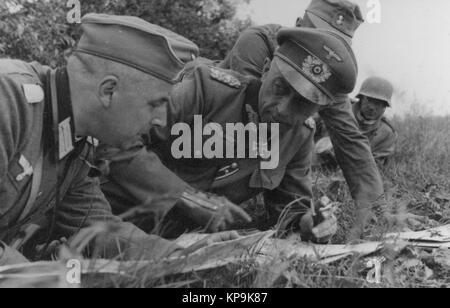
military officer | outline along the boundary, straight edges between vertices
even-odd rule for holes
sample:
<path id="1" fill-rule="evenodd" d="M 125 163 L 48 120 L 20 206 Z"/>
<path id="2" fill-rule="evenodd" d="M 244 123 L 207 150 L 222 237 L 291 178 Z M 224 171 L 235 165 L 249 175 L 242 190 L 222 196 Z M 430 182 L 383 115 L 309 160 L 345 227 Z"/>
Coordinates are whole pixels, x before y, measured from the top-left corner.
<path id="1" fill-rule="evenodd" d="M 374 76 L 365 80 L 356 99 L 353 102 L 353 111 L 357 121 L 358 125 L 362 132 L 369 140 L 374 158 L 380 166 L 385 165 L 390 157 L 394 154 L 397 137 L 396 130 L 390 122 L 385 116 L 386 109 L 392 107 L 392 99 L 394 88 L 388 80 Z M 330 141 L 326 127 L 320 132 L 315 133 L 318 141 L 316 145 L 317 164 L 321 165 L 324 161 L 335 162 L 334 156 L 333 147 Z M 318 126 L 323 126 L 320 117 L 315 120 L 318 121 Z"/>
<path id="2" fill-rule="evenodd" d="M 183 58 L 191 58 L 199 51 L 196 46 L 184 38 L 137 18 L 90 14 L 82 19 L 83 34 L 75 52 L 68 60 L 67 67 L 54 70 L 39 64 L 5 59 L 0 62 L 0 265 L 27 261 L 22 253 L 32 251 L 39 244 L 46 244 L 54 239 L 69 238 L 82 229 L 102 222 L 114 224 L 114 228 L 96 248 L 103 252 L 103 257 L 114 257 L 122 253 L 129 258 L 147 257 L 151 259 L 173 252 L 176 248 L 174 244 L 158 237 L 149 235 L 112 214 L 110 206 L 102 193 L 97 179 L 89 177 L 92 147 L 87 140 L 87 135 L 116 146 L 143 131 L 147 131 L 150 125 L 165 125 L 168 95 L 183 66 Z"/>
<path id="3" fill-rule="evenodd" d="M 357 72 L 357 64 L 351 48 L 342 38 L 331 31 L 301 28 L 288 28 L 279 31 L 277 38 L 280 46 L 272 61 L 267 61 L 261 80 L 206 65 L 199 65 L 173 90 L 168 110 L 168 127 L 164 130 L 154 129 L 151 134 L 148 159 L 143 156 L 123 164 L 113 163 L 108 184 L 104 186 L 104 190 L 110 199 L 138 199 L 138 204 L 144 202 L 146 194 L 152 186 L 148 184 L 156 177 L 160 180 L 172 178 L 163 173 L 155 174 L 146 170 L 154 170 L 155 156 L 160 158 L 171 171 L 194 188 L 224 196 L 238 204 L 250 199 L 260 193 L 264 193 L 266 205 L 274 225 L 278 220 L 283 230 L 294 231 L 301 229 L 312 234 L 315 240 L 325 240 L 336 231 L 336 221 L 334 215 L 324 215 L 322 220 L 314 220 L 315 212 L 311 210 L 312 189 L 310 175 L 310 157 L 313 145 L 314 128 L 304 122 L 322 106 L 331 103 L 336 96 L 348 94 L 354 89 Z M 184 123 L 194 127 L 195 117 L 200 115 L 209 123 L 216 123 L 223 127 L 228 123 L 278 123 L 280 127 L 279 152 L 279 163 L 276 168 L 265 170 L 260 167 L 261 157 L 241 159 L 205 158 L 191 158 L 175 159 L 171 150 L 177 136 L 170 135 L 171 128 L 178 123 Z M 237 218 L 249 219 L 235 208 L 215 220 L 214 214 L 206 214 L 191 204 L 180 208 L 184 214 L 204 226 L 213 219 L 216 231 L 226 227 Z M 195 199 L 185 193 L 180 198 L 191 200 Z M 337 57 L 329 57 L 331 50 Z M 136 195 L 135 191 L 141 191 L 142 195 Z M 222 212 L 220 208 L 210 211 Z"/>
<path id="4" fill-rule="evenodd" d="M 334 146 L 337 160 L 343 172 L 350 189 L 351 194 L 361 210 L 358 214 L 358 224 L 363 225 L 370 207 L 384 202 L 384 192 L 382 179 L 374 159 L 371 153 L 370 146 L 367 139 L 360 131 L 353 115 L 350 100 L 345 96 L 336 98 L 333 104 L 322 107 L 319 113 L 328 128 L 331 140 Z M 249 29 L 242 34 L 226 59 L 222 62 L 221 67 L 257 77 L 261 77 L 261 73 L 266 58 L 272 59 L 278 45 L 274 37 L 280 26 L 274 25 L 268 25 Z M 297 23 L 298 26 L 312 28 L 325 28 L 336 32 L 350 43 L 357 29 L 363 21 L 361 10 L 357 5 L 345 0 L 313 0 L 306 10 L 304 18 Z M 334 54 L 330 52 L 328 57 L 333 58 Z"/>

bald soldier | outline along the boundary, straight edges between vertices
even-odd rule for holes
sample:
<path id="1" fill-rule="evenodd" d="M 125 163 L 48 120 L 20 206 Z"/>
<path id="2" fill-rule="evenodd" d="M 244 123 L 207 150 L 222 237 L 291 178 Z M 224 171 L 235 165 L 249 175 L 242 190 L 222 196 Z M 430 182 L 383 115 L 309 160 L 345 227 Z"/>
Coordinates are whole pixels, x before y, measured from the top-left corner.
<path id="1" fill-rule="evenodd" d="M 379 202 L 383 203 L 384 197 L 383 183 L 375 161 L 371 153 L 370 146 L 366 138 L 360 131 L 353 115 L 351 104 L 348 97 L 344 96 L 335 99 L 332 104 L 321 108 L 319 112 L 328 129 L 331 140 L 334 146 L 337 160 L 344 174 L 354 200 L 362 210 L 358 221 L 363 224 L 368 208 Z M 275 37 L 280 25 L 267 25 L 258 27 L 251 28 L 243 33 L 225 60 L 221 63 L 220 67 L 260 78 L 264 64 L 267 58 L 272 59 L 278 46 Z M 305 28 L 322 28 L 334 31 L 351 43 L 356 31 L 363 21 L 361 10 L 357 5 L 345 0 L 313 0 L 307 9 L 303 18 L 297 21 L 297 26 Z M 328 57 L 333 58 L 335 54 L 329 53 Z"/>
<path id="2" fill-rule="evenodd" d="M 166 103 L 173 84 L 178 81 L 179 73 L 183 66 L 182 58 L 190 58 L 197 53 L 197 47 L 187 40 L 166 30 L 136 18 L 92 14 L 84 17 L 82 21 L 83 34 L 75 52 L 68 60 L 67 67 L 54 70 L 36 63 L 29 63 L 13 60 L 0 60 L 0 265 L 25 262 L 25 256 L 19 252 L 27 252 L 27 257 L 36 258 L 35 248 L 52 240 L 71 237 L 84 228 L 100 223 L 114 223 L 114 228 L 96 248 L 103 253 L 101 257 L 116 257 L 119 253 L 128 258 L 154 258 L 171 253 L 176 249 L 175 245 L 158 237 L 148 235 L 131 224 L 123 222 L 111 213 L 111 209 L 100 189 L 98 180 L 89 177 L 92 147 L 85 137 L 90 136 L 118 147 L 125 141 L 154 126 L 166 124 Z"/>
<path id="3" fill-rule="evenodd" d="M 314 127 L 304 122 L 322 106 L 332 103 L 335 97 L 351 93 L 356 83 L 357 65 L 352 49 L 339 35 L 327 30 L 290 28 L 279 31 L 277 39 L 280 45 L 273 60 L 266 63 L 261 80 L 206 65 L 197 66 L 172 92 L 168 110 L 168 126 L 166 130 L 154 129 L 151 133 L 148 156 L 157 155 L 171 171 L 194 188 L 226 197 L 237 205 L 263 192 L 265 203 L 273 226 L 279 221 L 281 231 L 294 232 L 300 231 L 304 238 L 321 242 L 326 241 L 336 232 L 336 219 L 330 209 L 313 210 L 310 164 L 310 156 L 312 152 Z M 263 168 L 261 163 L 268 158 L 263 156 L 239 158 L 221 157 L 175 158 L 173 148 L 179 136 L 170 133 L 180 122 L 195 132 L 196 120 L 200 115 L 206 124 L 213 123 L 215 128 L 241 123 L 245 125 L 262 123 L 279 124 L 279 135 L 271 136 L 270 144 L 279 143 L 276 154 L 278 163 L 272 168 Z M 183 222 L 190 218 L 201 226 L 217 230 L 232 227 L 235 220 L 249 220 L 248 216 L 233 205 L 228 204 L 201 202 L 186 191 L 180 196 L 185 205 L 178 208 L 182 212 Z M 152 159 L 142 157 L 125 164 L 114 164 L 110 181 L 104 188 L 109 198 L 117 200 L 132 200 L 128 194 L 137 191 L 135 183 L 142 183 L 140 187 L 145 187 L 146 183 L 162 181 L 169 177 L 162 173 L 157 174 L 157 180 L 151 171 Z M 227 144 L 231 136 L 218 133 L 219 143 Z M 339 59 L 328 57 L 331 50 Z M 242 145 L 242 139 L 237 146 Z"/>

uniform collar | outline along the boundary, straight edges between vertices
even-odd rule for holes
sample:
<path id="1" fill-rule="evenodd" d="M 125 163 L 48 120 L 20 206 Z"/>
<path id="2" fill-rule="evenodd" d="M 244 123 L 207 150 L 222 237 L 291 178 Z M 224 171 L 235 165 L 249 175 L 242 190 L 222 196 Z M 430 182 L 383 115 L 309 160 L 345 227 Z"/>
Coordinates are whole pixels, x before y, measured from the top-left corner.
<path id="1" fill-rule="evenodd" d="M 258 113 L 259 107 L 259 94 L 262 84 L 261 80 L 254 78 L 252 78 L 249 83 L 248 88 L 247 86 L 245 97 L 244 114 L 243 118 L 247 120 L 247 123 L 254 123 L 258 125 L 260 117 Z"/>
<path id="2" fill-rule="evenodd" d="M 74 151 L 79 140 L 75 137 L 75 123 L 74 121 L 68 73 L 66 68 L 60 68 L 56 70 L 48 73 L 47 91 L 48 95 L 46 96 L 49 101 L 47 105 L 50 109 L 49 116 L 50 122 L 48 127 L 51 127 L 51 132 L 48 136 L 52 136 L 51 140 L 52 148 L 58 152 L 54 154 L 59 160 L 63 159 Z M 55 122 L 55 116 L 57 117 Z"/>
<path id="3" fill-rule="evenodd" d="M 68 73 L 66 68 L 60 68 L 55 71 L 56 79 L 56 83 L 57 97 L 59 109 L 59 119 L 65 119 L 69 117 L 73 119 L 73 114 L 71 96 Z"/>

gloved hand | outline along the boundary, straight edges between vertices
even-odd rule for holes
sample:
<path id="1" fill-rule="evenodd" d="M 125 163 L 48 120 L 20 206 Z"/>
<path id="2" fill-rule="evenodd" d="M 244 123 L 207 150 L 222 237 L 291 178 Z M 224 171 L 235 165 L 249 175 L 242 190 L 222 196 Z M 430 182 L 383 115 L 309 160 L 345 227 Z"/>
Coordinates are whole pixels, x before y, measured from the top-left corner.
<path id="1" fill-rule="evenodd" d="M 333 236 L 337 233 L 338 228 L 338 224 L 337 219 L 334 213 L 336 209 L 336 204 L 332 203 L 328 198 L 324 197 L 320 201 L 316 202 L 314 209 L 309 210 L 302 218 L 300 222 L 300 230 L 302 239 L 310 241 L 321 244 L 325 244 L 329 242 Z"/>
<path id="2" fill-rule="evenodd" d="M 226 230 L 233 226 L 236 222 L 241 221 L 248 223 L 252 221 L 251 217 L 242 209 L 238 206 L 234 204 L 224 197 L 222 197 L 197 191 L 188 191 L 183 194 L 181 200 L 177 206 L 181 210 L 192 220 L 199 225 L 205 228 L 205 231 L 213 233 Z"/>

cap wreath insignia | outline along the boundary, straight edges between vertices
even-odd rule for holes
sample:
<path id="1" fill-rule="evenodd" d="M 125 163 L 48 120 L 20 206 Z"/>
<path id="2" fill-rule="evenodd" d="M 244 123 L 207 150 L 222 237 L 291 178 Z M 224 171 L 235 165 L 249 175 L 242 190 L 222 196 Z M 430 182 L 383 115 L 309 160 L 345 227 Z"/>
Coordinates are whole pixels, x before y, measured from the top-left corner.
<path id="1" fill-rule="evenodd" d="M 305 60 L 302 67 L 304 73 L 314 81 L 318 83 L 323 83 L 327 81 L 331 76 L 332 74 L 328 65 L 323 62 L 319 59 L 315 57 L 311 56 L 308 56 Z"/>

